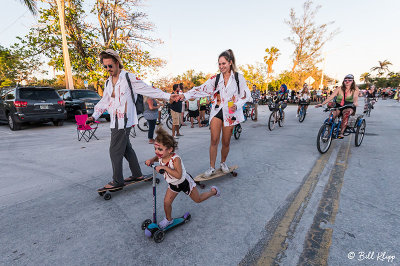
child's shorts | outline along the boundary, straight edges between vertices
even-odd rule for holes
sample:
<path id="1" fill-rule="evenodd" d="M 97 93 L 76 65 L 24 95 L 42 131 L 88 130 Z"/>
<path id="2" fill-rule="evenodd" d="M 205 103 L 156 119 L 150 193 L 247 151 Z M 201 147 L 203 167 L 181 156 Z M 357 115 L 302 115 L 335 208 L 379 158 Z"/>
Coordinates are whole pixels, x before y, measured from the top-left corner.
<path id="1" fill-rule="evenodd" d="M 183 192 L 189 196 L 192 191 L 195 186 L 196 188 L 196 184 L 194 181 L 191 177 L 187 177 L 184 182 L 180 183 L 181 184 L 175 185 L 169 184 L 169 187 L 173 192 L 178 193 L 182 191 Z"/>

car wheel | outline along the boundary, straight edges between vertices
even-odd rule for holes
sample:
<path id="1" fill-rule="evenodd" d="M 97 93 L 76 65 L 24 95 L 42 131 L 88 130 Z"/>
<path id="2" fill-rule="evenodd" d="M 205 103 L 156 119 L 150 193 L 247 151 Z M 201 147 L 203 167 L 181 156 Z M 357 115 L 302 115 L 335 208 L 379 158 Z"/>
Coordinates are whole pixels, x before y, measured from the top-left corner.
<path id="1" fill-rule="evenodd" d="M 53 122 L 54 126 L 63 126 L 64 120 L 56 120 L 54 121 Z"/>
<path id="2" fill-rule="evenodd" d="M 13 115 L 7 114 L 7 116 L 8 124 L 10 128 L 12 131 L 16 131 L 21 129 L 21 124 L 17 123 L 13 117 L 11 116 Z"/>

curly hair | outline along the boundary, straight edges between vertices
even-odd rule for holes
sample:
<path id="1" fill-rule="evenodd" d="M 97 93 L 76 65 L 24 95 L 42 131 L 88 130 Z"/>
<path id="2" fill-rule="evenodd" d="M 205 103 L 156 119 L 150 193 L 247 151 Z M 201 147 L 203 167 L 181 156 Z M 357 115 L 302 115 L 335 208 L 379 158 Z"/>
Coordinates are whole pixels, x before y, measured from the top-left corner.
<path id="1" fill-rule="evenodd" d="M 157 137 L 156 135 L 155 141 L 163 145 L 167 148 L 173 148 L 173 152 L 177 149 L 178 143 L 174 138 L 161 127 L 156 130 Z"/>

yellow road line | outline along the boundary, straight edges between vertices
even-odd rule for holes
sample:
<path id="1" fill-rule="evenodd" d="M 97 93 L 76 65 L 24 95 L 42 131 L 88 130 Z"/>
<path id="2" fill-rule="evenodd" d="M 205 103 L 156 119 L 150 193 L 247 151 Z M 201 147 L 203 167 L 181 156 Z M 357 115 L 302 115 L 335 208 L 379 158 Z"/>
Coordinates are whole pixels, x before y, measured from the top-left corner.
<path id="1" fill-rule="evenodd" d="M 307 234 L 304 245 L 303 251 L 300 257 L 299 265 L 328 265 L 329 250 L 331 243 L 333 230 L 329 227 L 334 224 L 337 212 L 338 213 L 340 192 L 343 184 L 344 174 L 347 168 L 351 141 L 353 137 L 349 137 L 349 141 L 345 144 L 343 143 L 338 153 L 335 164 L 325 188 L 312 224 Z"/>
<path id="2" fill-rule="evenodd" d="M 277 263 L 276 260 L 279 254 L 286 250 L 287 247 L 285 243 L 288 233 L 291 224 L 296 215 L 296 213 L 302 206 L 304 202 L 309 196 L 312 192 L 318 182 L 320 175 L 324 169 L 331 155 L 333 148 L 333 144 L 329 151 L 320 157 L 315 164 L 306 180 L 298 192 L 295 198 L 287 210 L 285 214 L 279 223 L 267 245 L 264 248 L 256 264 L 259 265 L 271 265 Z"/>

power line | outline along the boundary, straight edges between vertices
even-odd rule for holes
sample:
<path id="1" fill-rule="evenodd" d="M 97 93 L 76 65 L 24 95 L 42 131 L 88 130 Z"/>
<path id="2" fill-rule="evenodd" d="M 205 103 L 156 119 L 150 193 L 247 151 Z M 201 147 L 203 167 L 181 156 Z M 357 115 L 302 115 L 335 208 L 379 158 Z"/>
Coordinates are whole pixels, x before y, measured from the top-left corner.
<path id="1" fill-rule="evenodd" d="M 12 26 L 19 20 L 23 17 L 25 16 L 25 14 L 29 11 L 26 11 L 14 21 L 10 24 L 0 31 L 0 34 L 4 32 L 10 28 Z"/>

